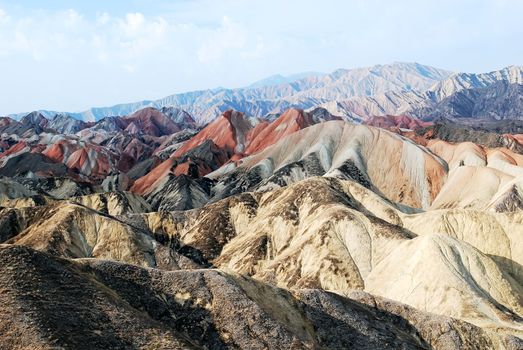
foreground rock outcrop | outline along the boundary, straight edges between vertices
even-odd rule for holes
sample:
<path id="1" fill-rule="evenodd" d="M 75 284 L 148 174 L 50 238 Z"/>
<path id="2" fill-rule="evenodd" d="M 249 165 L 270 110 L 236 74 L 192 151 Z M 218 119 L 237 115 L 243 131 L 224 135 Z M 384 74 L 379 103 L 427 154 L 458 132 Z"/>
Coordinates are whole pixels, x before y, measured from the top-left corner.
<path id="1" fill-rule="evenodd" d="M 522 343 L 512 337 L 500 337 L 465 323 L 416 311 L 408 307 L 360 293 L 352 300 L 319 290 L 299 290 L 290 292 L 261 283 L 251 279 L 214 270 L 202 270 L 167 272 L 106 261 L 87 259 L 73 261 L 58 258 L 23 247 L 0 244 L 0 327 L 2 348 L 29 348 L 38 349 L 65 348 L 86 349 L 90 348 L 189 349 L 211 348 L 215 349 L 236 348 L 263 349 L 313 348 L 404 349 L 466 349 L 500 347 L 515 349 Z"/>
<path id="2" fill-rule="evenodd" d="M 324 177 L 313 177 L 273 191 L 242 193 L 190 211 L 152 212 L 135 197 L 106 196 L 108 205 L 102 205 L 94 195 L 33 207 L 3 209 L 0 214 L 3 241 L 10 244 L 23 245 L 62 257 L 108 259 L 165 270 L 218 268 L 253 277 L 258 280 L 291 290 L 310 288 L 334 291 L 341 295 L 348 295 L 355 289 L 402 302 L 420 310 L 454 317 L 499 334 L 522 335 L 523 295 L 519 228 L 523 227 L 523 212 L 503 213 L 451 209 L 425 212 L 395 204 L 355 181 Z M 131 198 L 135 205 L 125 205 Z"/>
<path id="3" fill-rule="evenodd" d="M 155 218 L 156 214 L 148 214 L 144 217 L 152 231 L 167 233 L 199 250 L 207 260 L 216 266 L 226 267 L 287 288 L 321 288 L 341 292 L 356 288 L 398 300 L 427 311 L 454 316 L 494 328 L 507 326 L 509 332 L 521 332 L 522 298 L 520 267 L 522 254 L 517 233 L 523 219 L 522 213 L 484 215 L 471 211 L 461 211 L 460 216 L 445 225 L 446 230 L 438 229 L 436 222 L 457 214 L 452 211 L 409 214 L 355 182 L 323 178 L 312 178 L 284 188 L 260 194 L 245 194 L 229 198 L 187 214 L 175 213 L 171 216 Z M 488 224 L 499 221 L 497 230 Z M 412 291 L 415 286 L 419 286 L 419 295 Z M 459 271 L 458 280 L 453 280 L 455 271 Z M 448 293 L 448 289 L 457 289 L 457 294 Z M 396 285 L 397 291 L 387 281 Z"/>

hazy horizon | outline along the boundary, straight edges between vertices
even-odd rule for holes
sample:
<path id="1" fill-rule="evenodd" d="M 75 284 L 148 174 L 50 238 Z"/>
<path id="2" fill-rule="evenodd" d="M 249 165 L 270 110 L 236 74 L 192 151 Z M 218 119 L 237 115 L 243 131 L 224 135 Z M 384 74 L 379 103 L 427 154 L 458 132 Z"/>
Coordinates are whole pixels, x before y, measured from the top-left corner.
<path id="1" fill-rule="evenodd" d="M 251 88 L 251 86 L 276 76 L 281 76 L 285 78 L 291 78 L 294 76 L 300 76 L 309 73 L 308 77 L 315 74 L 325 75 L 330 74 L 339 69 L 345 69 L 350 70 L 354 69 L 367 68 L 380 65 L 392 65 L 398 63 L 403 63 L 420 64 L 425 66 L 429 66 L 419 62 L 405 62 L 393 61 L 395 62 L 382 63 L 378 63 L 365 66 L 351 67 L 339 67 L 327 72 L 310 71 L 304 72 L 298 72 L 287 74 L 276 73 L 266 76 L 260 78 L 255 81 L 249 82 L 245 85 L 232 87 L 226 86 L 217 86 L 198 88 L 200 89 L 177 91 L 166 95 L 153 97 L 148 99 L 144 98 L 127 101 L 118 101 L 114 103 L 110 103 L 105 105 L 91 105 L 81 110 L 61 110 L 50 108 L 42 108 L 30 110 L 21 110 L 9 113 L 3 114 L 0 113 L 0 116 L 5 116 L 28 113 L 41 110 L 59 112 L 81 113 L 86 111 L 91 108 L 102 108 L 135 103 L 143 101 L 155 101 L 172 95 L 195 92 L 196 91 L 220 89 L 234 89 Z M 450 70 L 440 67 L 431 66 L 430 67 L 442 70 Z M 299 80 L 301 77 L 291 80 Z M 502 69 L 506 67 L 498 67 Z"/>
<path id="2" fill-rule="evenodd" d="M 485 72 L 523 63 L 523 48 L 517 44 L 523 32 L 518 20 L 523 4 L 497 0 L 427 3 L 407 0 L 395 2 L 379 1 L 274 1 L 211 0 L 82 2 L 78 1 L 0 1 L 0 60 L 3 84 L 0 93 L 0 115 L 4 115 L 42 109 L 77 112 L 93 107 L 161 98 L 176 93 L 220 87 L 233 88 L 242 87 L 276 74 L 287 76 L 311 71 L 328 73 L 340 68 L 356 68 L 396 62 L 414 62 L 452 71 Z"/>

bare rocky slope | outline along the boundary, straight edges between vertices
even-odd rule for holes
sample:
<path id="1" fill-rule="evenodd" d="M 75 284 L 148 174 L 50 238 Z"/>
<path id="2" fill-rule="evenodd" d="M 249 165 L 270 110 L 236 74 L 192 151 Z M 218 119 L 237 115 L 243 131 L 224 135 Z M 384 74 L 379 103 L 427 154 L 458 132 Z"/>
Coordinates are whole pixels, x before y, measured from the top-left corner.
<path id="1" fill-rule="evenodd" d="M 290 348 L 429 349 L 470 349 L 500 345 L 512 349 L 518 348 L 517 338 L 494 336 L 468 324 L 443 317 L 435 317 L 395 303 L 360 293 L 352 300 L 319 290 L 295 290 L 291 292 L 264 284 L 251 279 L 214 270 L 201 270 L 166 272 L 106 261 L 88 260 L 65 260 L 22 247 L 0 245 L 0 283 L 2 287 L 0 321 L 2 336 L 0 342 L 3 348 L 25 348 L 40 349 L 63 348 L 87 349 L 94 348 L 187 349 L 214 348 L 285 349 Z"/>
<path id="2" fill-rule="evenodd" d="M 4 227 L 15 227 L 15 230 L 2 232 L 3 242 L 9 245 L 30 247 L 53 255 L 74 259 L 83 258 L 108 259 L 163 270 L 215 268 L 252 277 L 256 280 L 290 290 L 294 294 L 306 289 L 328 290 L 349 298 L 358 290 L 399 302 L 424 312 L 441 315 L 423 316 L 419 328 L 450 316 L 479 327 L 494 348 L 508 348 L 520 346 L 523 296 L 520 233 L 523 226 L 523 212 L 502 213 L 452 209 L 414 213 L 392 203 L 356 182 L 325 177 L 316 177 L 271 191 L 239 194 L 192 211 L 156 212 L 146 213 L 147 207 L 131 206 L 127 212 L 115 216 L 91 209 L 100 207 L 95 196 L 83 201 L 88 207 L 78 204 L 80 199 L 29 208 L 5 209 L 0 212 Z M 480 330 L 467 325 L 468 331 L 459 337 L 471 338 Z M 398 305 L 392 309 L 411 310 L 406 306 Z M 373 297 L 364 297 L 369 302 Z"/>
<path id="3" fill-rule="evenodd" d="M 523 109 L 523 84 L 511 84 L 507 81 L 501 80 L 493 84 L 483 88 L 477 88 L 461 90 L 445 98 L 431 106 L 410 112 L 411 115 L 415 115 L 424 119 L 429 120 L 436 118 L 465 118 L 503 120 L 501 119 L 519 120 L 523 119 L 522 111 Z"/>
<path id="4" fill-rule="evenodd" d="M 475 74 L 467 73 L 456 73 L 442 79 L 427 89 L 416 89 L 404 91 L 393 90 L 375 94 L 369 96 L 361 95 L 343 99 L 338 99 L 322 102 L 321 106 L 325 108 L 331 113 L 352 120 L 364 120 L 369 117 L 387 115 L 399 115 L 406 114 L 412 117 L 433 119 L 442 118 L 481 118 L 489 120 L 504 119 L 520 119 L 521 91 L 520 86 L 523 82 L 523 66 L 510 66 L 499 70 L 486 73 Z"/>

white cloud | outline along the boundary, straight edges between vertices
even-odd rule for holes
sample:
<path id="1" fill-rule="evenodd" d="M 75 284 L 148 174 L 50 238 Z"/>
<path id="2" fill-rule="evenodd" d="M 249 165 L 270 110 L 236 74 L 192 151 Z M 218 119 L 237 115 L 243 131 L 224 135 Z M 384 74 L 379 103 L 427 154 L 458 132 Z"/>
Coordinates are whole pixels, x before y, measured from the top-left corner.
<path id="1" fill-rule="evenodd" d="M 82 20 L 82 16 L 76 11 L 72 9 L 69 9 L 64 12 L 65 21 L 64 22 L 67 28 L 68 27 L 73 27 L 77 25 Z"/>
<path id="2" fill-rule="evenodd" d="M 9 25 L 2 25 L 0 33 L 0 53 L 4 56 L 27 56 L 39 61 L 46 60 L 66 60 L 73 59 L 80 63 L 90 59 L 107 62 L 111 59 L 120 60 L 115 65 L 130 64 L 129 60 L 138 60 L 150 54 L 149 50 L 157 50 L 168 49 L 176 40 L 173 35 L 177 30 L 177 26 L 161 17 L 148 19 L 141 13 L 129 13 L 122 17 L 112 17 L 107 13 L 100 14 L 90 21 L 73 9 L 54 13 L 38 13 L 10 20 L 5 11 L 0 10 L 0 23 L 10 21 Z"/>
<path id="3" fill-rule="evenodd" d="M 170 38 L 176 30 L 175 26 L 169 24 L 166 20 L 160 17 L 148 21 L 141 13 L 126 14 L 125 20 L 119 20 L 118 26 L 112 28 L 110 34 L 115 42 L 119 42 L 120 47 L 128 51 L 127 54 L 134 56 L 139 56 L 149 54 L 147 50 L 155 49 L 163 45 L 167 45 Z"/>
<path id="4" fill-rule="evenodd" d="M 248 44 L 248 38 L 247 29 L 243 27 L 239 24 L 234 22 L 228 17 L 224 16 L 219 27 L 209 33 L 206 39 L 200 47 L 198 51 L 198 58 L 201 63 L 208 63 L 219 62 L 224 57 L 233 54 L 237 54 L 236 50 L 245 49 Z"/>
<path id="5" fill-rule="evenodd" d="M 98 13 L 97 16 L 96 20 L 96 24 L 102 26 L 106 24 L 110 21 L 111 17 L 110 16 L 107 12 L 102 12 L 104 13 Z"/>
<path id="6" fill-rule="evenodd" d="M 139 13 L 127 13 L 124 19 L 119 20 L 121 28 L 126 35 L 131 36 L 135 35 L 140 33 L 145 23 L 145 18 L 143 14 Z"/>
<path id="7" fill-rule="evenodd" d="M 10 18 L 6 12 L 6 11 L 1 8 L 0 9 L 0 24 L 3 23 L 4 23 L 8 22 Z"/>
<path id="8" fill-rule="evenodd" d="M 257 36 L 256 39 L 256 43 L 255 47 L 250 50 L 243 51 L 240 53 L 240 57 L 244 59 L 256 59 L 262 57 L 266 50 L 267 50 L 267 46 L 261 36 Z"/>
<path id="9" fill-rule="evenodd" d="M 130 73 L 134 73 L 135 72 L 137 67 L 135 65 L 129 64 L 126 64 L 122 65 L 122 68 L 126 71 Z"/>
<path id="10" fill-rule="evenodd" d="M 11 18 L 0 8 L 0 22 L 10 21 L 9 25 L 2 25 L 0 33 L 0 55 L 4 57 L 29 57 L 38 62 L 75 62 L 78 66 L 91 62 L 118 67 L 133 67 L 132 71 L 137 71 L 158 61 L 169 62 L 185 65 L 196 62 L 213 65 L 236 60 L 251 60 L 263 56 L 267 46 L 261 34 L 252 35 L 247 26 L 223 15 L 219 24 L 182 22 L 166 16 L 147 16 L 140 12 L 127 13 L 121 16 L 115 16 L 106 12 L 98 13 L 92 17 L 88 17 L 73 9 L 54 12 L 33 12 L 19 17 Z M 127 72 L 132 70 L 124 68 Z"/>

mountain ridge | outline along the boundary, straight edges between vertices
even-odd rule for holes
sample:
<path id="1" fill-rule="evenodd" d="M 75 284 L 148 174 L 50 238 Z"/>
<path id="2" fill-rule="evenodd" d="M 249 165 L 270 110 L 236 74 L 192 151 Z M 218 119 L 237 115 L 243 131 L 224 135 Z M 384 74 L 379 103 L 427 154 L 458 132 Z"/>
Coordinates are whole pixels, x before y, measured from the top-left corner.
<path id="1" fill-rule="evenodd" d="M 314 73 L 296 80 L 293 76 L 274 79 L 269 83 L 262 83 L 256 87 L 248 86 L 244 88 L 231 89 L 221 88 L 200 90 L 166 96 L 157 100 L 148 100 L 119 104 L 109 107 L 95 107 L 83 112 L 75 113 L 56 112 L 45 110 L 33 112 L 38 113 L 50 119 L 57 115 L 67 115 L 77 119 L 91 121 L 102 119 L 106 117 L 128 115 L 146 107 L 183 109 L 196 119 L 199 125 L 207 124 L 229 109 L 237 110 L 249 116 L 260 118 L 281 113 L 290 108 L 312 109 L 316 107 L 326 108 L 330 113 L 358 122 L 374 116 L 406 114 L 423 119 L 422 113 L 438 104 L 443 100 L 460 93 L 464 90 L 485 89 L 500 82 L 523 84 L 523 67 L 514 65 L 486 73 L 453 73 L 417 63 L 394 62 L 396 63 L 351 69 L 338 69 L 329 74 L 318 75 Z M 11 114 L 12 118 L 19 119 L 31 113 Z"/>
<path id="2" fill-rule="evenodd" d="M 82 112 L 72 113 L 43 110 L 38 111 L 47 117 L 60 113 L 64 113 L 85 121 L 94 121 L 109 116 L 120 116 L 130 114 L 142 108 L 149 107 L 161 108 L 170 106 L 184 109 L 192 115 L 200 118 L 199 123 L 207 123 L 226 110 L 232 108 L 243 112 L 249 115 L 259 117 L 277 110 L 281 111 L 291 107 L 308 108 L 326 101 L 322 96 L 330 90 L 330 99 L 334 96 L 338 98 L 359 95 L 371 95 L 381 92 L 417 88 L 427 88 L 435 83 L 437 79 L 450 75 L 449 71 L 426 66 L 416 63 L 395 62 L 390 64 L 350 69 L 338 69 L 329 74 L 318 76 L 308 76 L 289 83 L 252 88 L 224 89 L 225 88 L 199 90 L 167 96 L 157 100 L 148 100 L 118 104 L 108 107 L 94 107 Z M 248 108 L 239 108 L 243 102 L 250 102 L 257 106 Z M 7 116 L 18 118 L 29 113 L 15 113 Z M 306 89 L 313 89 L 309 93 L 303 93 Z M 280 101 L 285 97 L 289 101 Z M 386 75 L 386 79 L 379 75 Z M 399 74 L 393 74 L 397 70 Z"/>

